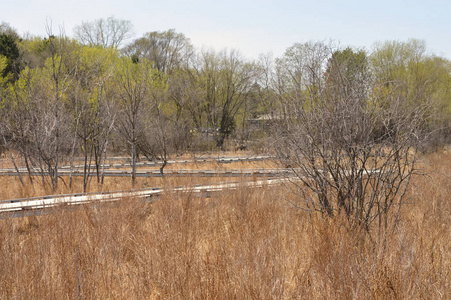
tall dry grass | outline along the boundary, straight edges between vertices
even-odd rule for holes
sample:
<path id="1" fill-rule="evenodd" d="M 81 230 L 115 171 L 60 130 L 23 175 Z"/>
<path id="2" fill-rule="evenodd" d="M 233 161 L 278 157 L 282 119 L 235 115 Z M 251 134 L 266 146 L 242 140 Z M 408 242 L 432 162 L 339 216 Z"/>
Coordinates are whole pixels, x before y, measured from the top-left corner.
<path id="1" fill-rule="evenodd" d="M 409 193 L 409 199 L 394 230 L 387 233 L 384 239 L 348 232 L 340 219 L 323 219 L 317 216 L 310 218 L 303 212 L 289 205 L 283 199 L 290 196 L 283 187 L 254 189 L 243 187 L 216 197 L 206 199 L 184 194 L 170 194 L 153 203 L 129 199 L 109 205 L 87 205 L 75 210 L 58 208 L 50 215 L 0 220 L 0 298 L 9 299 L 214 299 L 281 299 L 285 298 L 306 299 L 451 299 L 451 154 L 427 157 L 434 172 L 427 177 L 416 177 Z"/>
<path id="2" fill-rule="evenodd" d="M 91 176 L 87 190 L 88 193 L 92 193 L 110 191 L 123 191 L 135 189 L 143 189 L 153 187 L 164 187 L 169 188 L 173 187 L 184 186 L 245 180 L 256 180 L 257 177 L 253 178 L 227 177 L 206 177 L 190 176 L 186 177 L 166 176 L 165 178 L 159 177 L 137 177 L 135 186 L 132 186 L 131 177 L 105 177 L 103 185 L 98 183 L 96 177 Z M 24 185 L 21 184 L 17 177 L 7 176 L 0 176 L 0 200 L 8 200 L 12 199 L 36 197 L 48 195 L 76 193 L 83 193 L 83 178 L 80 176 L 73 178 L 73 186 L 71 190 L 68 186 L 69 179 L 68 176 L 61 176 L 57 190 L 53 191 L 51 186 L 48 184 L 44 187 L 39 177 L 35 176 L 32 185 L 27 177 L 24 177 Z"/>

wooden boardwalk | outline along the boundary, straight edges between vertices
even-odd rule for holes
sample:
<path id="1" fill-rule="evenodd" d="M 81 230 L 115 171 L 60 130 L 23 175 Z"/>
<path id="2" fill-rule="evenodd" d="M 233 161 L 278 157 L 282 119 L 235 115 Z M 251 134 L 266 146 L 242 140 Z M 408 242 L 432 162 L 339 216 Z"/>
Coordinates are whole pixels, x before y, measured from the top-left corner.
<path id="1" fill-rule="evenodd" d="M 253 181 L 229 182 L 213 184 L 209 184 L 181 187 L 177 187 L 168 189 L 158 188 L 152 188 L 128 191 L 121 191 L 101 193 L 77 194 L 57 195 L 20 199 L 4 200 L 0 201 L 0 218 L 17 217 L 32 215 L 40 215 L 44 210 L 60 206 L 73 206 L 91 203 L 113 202 L 125 198 L 136 198 L 148 201 L 152 201 L 159 197 L 162 193 L 169 192 L 178 192 L 195 194 L 199 196 L 210 197 L 212 194 L 236 189 L 240 187 L 257 188 L 285 183 L 291 179 L 286 178 L 275 178 L 271 179 L 264 179 Z"/>

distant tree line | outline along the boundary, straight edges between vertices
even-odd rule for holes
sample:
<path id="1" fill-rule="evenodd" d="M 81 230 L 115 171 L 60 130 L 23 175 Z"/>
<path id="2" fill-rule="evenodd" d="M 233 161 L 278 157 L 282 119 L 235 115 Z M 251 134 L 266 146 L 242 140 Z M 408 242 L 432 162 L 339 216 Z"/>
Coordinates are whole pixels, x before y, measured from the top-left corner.
<path id="1" fill-rule="evenodd" d="M 424 42 L 416 40 L 376 43 L 372 51 L 339 47 L 323 42 L 298 43 L 288 48 L 282 57 L 275 58 L 265 54 L 254 60 L 245 59 L 237 50 L 196 50 L 188 38 L 174 30 L 147 33 L 128 43 L 134 28 L 129 21 L 108 18 L 83 23 L 75 28 L 75 40 L 61 34 L 54 34 L 49 27 L 47 37 L 21 36 L 8 24 L 0 25 L 0 132 L 2 151 L 13 159 L 19 155 L 27 169 L 38 168 L 44 175 L 39 180 L 55 189 L 59 183 L 58 169 L 64 163 L 73 166 L 76 158 L 82 157 L 84 166 L 84 185 L 86 189 L 91 171 L 95 170 L 97 182 L 103 182 L 103 165 L 109 155 L 128 152 L 134 175 L 139 158 L 168 160 L 169 155 L 190 151 L 224 149 L 233 145 L 258 145 L 264 150 L 272 150 L 293 163 L 293 158 L 278 146 L 287 145 L 295 150 L 300 140 L 290 143 L 284 138 L 294 131 L 303 136 L 302 143 L 314 143 L 315 138 L 321 136 L 322 144 L 339 136 L 345 147 L 354 147 L 355 138 L 378 144 L 408 130 L 422 140 L 415 147 L 426 149 L 428 145 L 449 142 L 451 114 L 451 64 L 447 59 L 428 53 Z M 310 149 L 311 157 L 319 155 Z M 37 180 L 29 175 L 28 181 Z M 397 124 L 401 118 L 404 125 Z"/>

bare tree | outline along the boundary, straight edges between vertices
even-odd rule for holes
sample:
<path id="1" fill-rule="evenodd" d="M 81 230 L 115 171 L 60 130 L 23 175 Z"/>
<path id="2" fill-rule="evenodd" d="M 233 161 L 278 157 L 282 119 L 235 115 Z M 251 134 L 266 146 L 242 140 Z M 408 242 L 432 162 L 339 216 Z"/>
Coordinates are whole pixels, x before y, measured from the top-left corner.
<path id="1" fill-rule="evenodd" d="M 14 116 L 12 106 L 12 101 L 8 101 L 8 96 L 5 86 L 6 78 L 2 78 L 0 75 L 0 103 L 2 104 L 2 108 L 0 111 L 0 155 L 2 155 L 2 152 L 6 150 L 16 171 L 19 176 L 19 180 L 23 186 L 24 182 L 20 173 L 15 159 L 12 153 L 10 146 L 11 141 L 15 142 L 14 141 L 14 134 L 15 130 L 11 127 L 14 127 L 14 123 L 18 122 L 19 126 L 22 124 L 20 118 L 14 119 Z M 6 64 L 6 59 L 0 56 L 0 73 Z"/>
<path id="2" fill-rule="evenodd" d="M 151 92 L 161 83 L 161 75 L 156 70 L 152 68 L 150 62 L 144 60 L 134 64 L 131 59 L 124 57 L 120 61 L 117 73 L 117 83 L 118 118 L 115 126 L 120 135 L 130 148 L 132 172 L 132 185 L 135 185 L 136 175 L 136 168 L 137 152 L 139 145 L 147 147 L 148 143 L 144 140 L 145 136 L 146 122 L 145 120 L 151 116 L 144 114 L 151 109 L 149 107 L 153 105 Z M 149 149 L 144 148 L 144 150 L 149 151 Z"/>
<path id="3" fill-rule="evenodd" d="M 40 170 L 42 181 L 44 188 L 49 182 L 53 190 L 57 190 L 59 178 L 58 168 L 68 149 L 69 123 L 61 99 L 67 88 L 67 77 L 57 70 L 62 58 L 57 56 L 53 59 L 49 59 L 46 68 L 33 70 L 26 68 L 20 75 L 19 79 L 11 88 L 8 103 L 8 128 L 14 148 L 22 154 L 28 170 L 31 174 L 30 163 Z"/>
<path id="4" fill-rule="evenodd" d="M 192 137 L 191 133 L 194 128 L 198 128 L 201 126 L 202 112 L 199 106 L 202 98 L 202 92 L 199 85 L 199 79 L 194 70 L 186 68 L 178 70 L 172 73 L 167 89 L 166 99 L 165 104 L 176 108 L 170 115 L 165 114 L 171 124 L 173 147 L 175 152 L 186 151 L 190 146 L 192 141 Z"/>
<path id="5" fill-rule="evenodd" d="M 10 26 L 10 24 L 3 21 L 2 22 L 0 25 L 0 34 L 3 34 L 11 36 L 14 40 L 19 40 L 20 38 L 19 34 L 18 34 L 16 29 Z"/>
<path id="6" fill-rule="evenodd" d="M 60 177 L 58 170 L 62 159 L 64 159 L 69 150 L 69 126 L 68 115 L 64 108 L 64 98 L 71 81 L 71 67 L 69 63 L 71 60 L 70 43 L 62 31 L 59 37 L 53 36 L 50 23 L 47 27 L 49 38 L 49 49 L 50 55 L 43 68 L 27 69 L 22 71 L 17 81 L 11 89 L 10 100 L 10 111 L 20 122 L 15 121 L 11 123 L 16 149 L 23 154 L 26 166 L 30 172 L 29 162 L 40 169 L 44 187 L 48 179 L 53 190 L 57 189 Z"/>
<path id="7" fill-rule="evenodd" d="M 84 22 L 74 28 L 75 37 L 83 44 L 105 47 L 112 47 L 117 48 L 126 40 L 133 36 L 133 26 L 130 21 L 117 19 L 112 16 L 106 19 L 100 19 L 90 22 Z"/>
<path id="8" fill-rule="evenodd" d="M 199 75 L 202 81 L 205 97 L 203 106 L 209 128 L 219 129 L 216 138 L 216 143 L 218 147 L 222 148 L 225 140 L 234 130 L 236 123 L 236 115 L 243 106 L 247 96 L 256 81 L 258 71 L 255 65 L 244 60 L 241 56 L 238 51 L 233 50 L 229 52 L 225 51 L 218 53 L 211 51 L 203 52 L 200 57 L 201 61 L 199 71 Z"/>
<path id="9" fill-rule="evenodd" d="M 174 29 L 171 29 L 166 31 L 160 32 L 155 31 L 144 34 L 142 38 L 137 39 L 123 50 L 124 53 L 133 58 L 135 62 L 142 59 L 146 59 L 152 63 L 152 67 L 163 73 L 168 74 L 172 73 L 173 70 L 182 68 L 188 65 L 193 54 L 194 50 L 188 38 L 186 38 L 182 33 L 176 33 Z"/>
<path id="10" fill-rule="evenodd" d="M 425 111 L 424 107 L 411 108 L 405 99 L 396 94 L 384 95 L 384 100 L 392 102 L 390 109 L 381 108 L 380 97 L 372 93 L 374 84 L 369 73 L 368 62 L 364 54 L 357 54 L 351 51 L 335 52 L 328 46 L 322 43 L 308 43 L 296 46 L 296 55 L 288 51 L 283 61 L 279 61 L 279 68 L 293 80 L 277 82 L 284 85 L 278 89 L 285 92 L 278 95 L 283 102 L 285 117 L 278 126 L 274 146 L 280 162 L 285 166 L 291 168 L 296 175 L 293 185 L 300 198 L 294 204 L 310 213 L 318 211 L 327 216 L 343 215 L 347 218 L 350 228 L 362 228 L 368 232 L 372 223 L 377 222 L 380 230 L 387 228 L 389 215 L 398 212 L 404 200 L 410 180 L 416 169 L 416 148 L 420 142 L 422 115 Z"/>
<path id="11" fill-rule="evenodd" d="M 145 123 L 144 139 L 147 145 L 147 147 L 151 149 L 154 155 L 156 154 L 162 160 L 162 164 L 160 170 L 161 175 L 164 175 L 164 168 L 166 167 L 170 152 L 172 152 L 177 139 L 177 128 L 176 123 L 171 112 L 167 110 L 167 104 L 169 103 L 167 100 L 166 90 L 159 88 L 153 88 L 150 97 L 151 101 L 151 105 L 147 105 L 145 111 L 148 118 L 146 118 Z"/>
<path id="12" fill-rule="evenodd" d="M 72 163 L 77 142 L 81 141 L 81 151 L 84 157 L 84 171 L 83 190 L 86 191 L 91 170 L 92 164 L 92 159 L 94 159 L 96 173 L 98 183 L 102 183 L 101 160 L 105 158 L 106 148 L 114 122 L 115 116 L 111 97 L 107 97 L 106 87 L 113 76 L 116 51 L 109 49 L 101 49 L 89 47 L 85 47 L 81 50 L 78 65 L 74 74 L 75 80 L 69 95 L 68 106 L 73 116 L 73 124 L 75 137 L 72 150 L 71 161 Z"/>
<path id="13" fill-rule="evenodd" d="M 29 87 L 31 75 L 30 69 L 25 69 L 20 75 L 17 81 L 9 85 L 8 89 L 6 89 L 0 76 L 0 85 L 2 108 L 0 111 L 1 118 L 0 127 L 0 132 L 2 136 L 2 147 L 7 151 L 14 166 L 19 175 L 21 182 L 23 182 L 15 159 L 11 150 L 16 150 L 23 158 L 29 174 L 29 179 L 32 184 L 33 180 L 31 173 L 30 163 L 32 159 L 34 151 L 32 133 L 33 131 L 29 108 L 31 105 L 34 92 Z M 2 68 L 0 57 L 0 69 Z M 44 184 L 45 186 L 44 176 L 42 176 Z M 4 83 L 7 80 L 3 79 Z"/>

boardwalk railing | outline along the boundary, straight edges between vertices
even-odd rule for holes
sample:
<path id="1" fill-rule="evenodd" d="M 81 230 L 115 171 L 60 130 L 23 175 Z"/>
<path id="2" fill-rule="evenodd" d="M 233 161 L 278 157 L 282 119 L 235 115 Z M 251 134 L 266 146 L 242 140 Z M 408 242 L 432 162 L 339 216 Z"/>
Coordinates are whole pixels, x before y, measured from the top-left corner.
<path id="1" fill-rule="evenodd" d="M 179 177 L 187 177 L 191 176 L 200 177 L 275 177 L 286 176 L 292 174 L 292 170 L 288 169 L 262 169 L 216 170 L 183 169 L 178 170 L 170 169 L 165 170 L 163 174 L 158 169 L 152 169 L 142 170 L 143 169 L 136 171 L 136 177 L 160 177 L 164 176 Z M 19 172 L 13 169 L 0 169 L 0 175 L 9 176 L 18 176 L 18 174 L 25 176 L 29 175 L 34 176 L 41 176 L 43 173 L 38 170 L 34 170 L 30 172 L 19 168 Z M 105 170 L 102 175 L 106 177 L 130 177 L 132 173 L 131 170 Z M 83 170 L 76 170 L 60 169 L 58 172 L 59 176 L 84 176 Z M 91 171 L 88 176 L 96 176 L 95 172 Z"/>
<path id="2" fill-rule="evenodd" d="M 154 188 L 126 191 L 122 191 L 102 193 L 79 194 L 57 195 L 20 199 L 4 200 L 0 201 L 0 214 L 9 214 L 5 217 L 23 216 L 33 214 L 39 214 L 41 210 L 63 205 L 71 206 L 85 204 L 93 202 L 111 202 L 126 198 L 138 198 L 151 201 L 165 192 L 175 192 L 190 193 L 200 195 L 209 196 L 213 193 L 236 189 L 240 187 L 259 188 L 271 185 L 282 184 L 290 179 L 269 179 L 253 181 L 233 182 L 200 185 L 184 187 L 177 187 L 168 189 L 158 188 Z"/>

